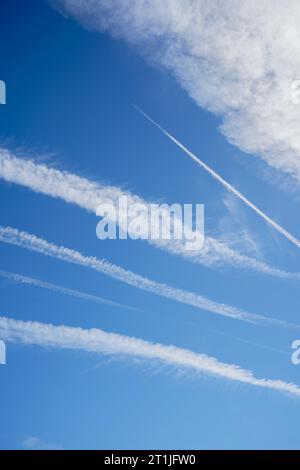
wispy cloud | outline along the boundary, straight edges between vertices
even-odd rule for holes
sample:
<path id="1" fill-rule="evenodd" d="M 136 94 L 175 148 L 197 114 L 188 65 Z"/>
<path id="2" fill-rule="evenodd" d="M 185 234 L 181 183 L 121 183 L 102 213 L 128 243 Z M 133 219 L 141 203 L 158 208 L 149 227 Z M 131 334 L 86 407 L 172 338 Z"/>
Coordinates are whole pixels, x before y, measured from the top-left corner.
<path id="1" fill-rule="evenodd" d="M 251 256 L 254 256 L 264 262 L 264 252 L 263 252 L 265 245 L 261 236 L 256 233 L 252 226 L 250 227 L 246 211 L 244 211 L 242 205 L 239 200 L 232 195 L 228 193 L 224 195 L 223 202 L 225 209 L 224 214 L 220 217 L 217 229 L 218 238 L 219 238 L 227 245 L 236 250 Z"/>
<path id="2" fill-rule="evenodd" d="M 46 442 L 38 437 L 34 436 L 27 436 L 22 442 L 22 446 L 24 449 L 31 450 L 62 450 L 64 449 L 60 446 Z"/>
<path id="3" fill-rule="evenodd" d="M 0 227 L 0 241 L 17 246 L 70 263 L 80 265 L 94 270 L 126 284 L 145 291 L 191 306 L 213 313 L 251 323 L 261 323 L 289 327 L 297 327 L 297 325 L 292 325 L 283 321 L 247 312 L 232 306 L 216 302 L 192 292 L 172 287 L 166 284 L 157 282 L 125 269 L 119 266 L 112 264 L 105 260 L 92 257 L 86 256 L 79 252 L 62 246 L 58 246 L 34 235 L 9 227 Z"/>
<path id="4" fill-rule="evenodd" d="M 120 197 L 126 196 L 129 204 L 140 204 L 148 206 L 150 203 L 135 195 L 124 191 L 117 187 L 104 185 L 70 173 L 49 167 L 44 164 L 39 164 L 31 160 L 20 159 L 5 149 L 0 149 L 0 177 L 6 181 L 24 186 L 36 192 L 61 199 L 68 203 L 72 203 L 90 212 L 96 214 L 98 206 L 110 200 L 117 205 Z M 224 243 L 206 235 L 204 248 L 198 251 L 186 251 L 184 240 L 147 240 L 154 245 L 173 254 L 179 255 L 194 263 L 199 263 L 207 266 L 220 265 L 227 265 L 255 270 L 269 275 L 289 279 L 300 279 L 299 273 L 290 273 L 276 268 L 254 258 L 238 253 Z M 119 218 L 120 228 L 126 230 L 121 223 L 126 220 L 126 214 L 120 213 Z"/>
<path id="5" fill-rule="evenodd" d="M 223 121 L 221 129 L 229 141 L 248 153 L 259 155 L 270 165 L 300 180 L 300 139 L 299 134 L 300 120 L 299 105 L 295 105 L 292 98 L 293 93 L 300 94 L 292 88 L 293 81 L 299 80 L 300 58 L 300 5 L 298 0 L 250 0 L 164 0 L 141 1 L 137 0 L 55 0 L 65 11 L 93 30 L 108 31 L 115 37 L 123 38 L 138 46 L 140 52 L 162 67 L 169 70 L 197 104 L 222 117 Z"/>
<path id="6" fill-rule="evenodd" d="M 200 159 L 160 125 L 155 121 L 148 115 L 143 111 L 137 108 L 140 113 L 148 120 L 153 124 L 177 146 L 187 155 L 195 162 L 201 167 L 217 181 L 228 191 L 234 195 L 257 214 L 273 228 L 282 235 L 299 248 L 300 248 L 300 241 L 283 227 L 273 220 L 268 216 L 259 208 L 251 201 L 246 197 L 238 190 L 223 178 L 214 170 L 204 162 L 204 161 Z"/>
<path id="7" fill-rule="evenodd" d="M 300 389 L 297 385 L 280 380 L 275 380 L 263 378 L 256 378 L 251 371 L 243 369 L 238 366 L 221 362 L 213 357 L 172 346 L 168 346 L 147 341 L 141 339 L 108 332 L 98 329 L 86 329 L 32 322 L 24 322 L 0 316 L 0 337 L 9 342 L 20 342 L 25 344 L 36 345 L 44 347 L 63 348 L 80 350 L 108 355 L 113 355 L 130 358 L 136 358 L 148 361 L 154 361 L 168 365 L 180 370 L 184 370 L 216 377 L 227 380 L 288 393 L 293 395 L 300 396 Z"/>
<path id="8" fill-rule="evenodd" d="M 51 283 L 16 273 L 12 273 L 7 271 L 0 270 L 0 277 L 8 279 L 21 284 L 25 284 L 37 287 L 61 294 L 100 304 L 104 304 L 109 306 L 116 307 L 129 310 L 133 310 L 137 311 L 138 309 L 124 304 L 118 303 L 109 299 L 89 294 L 84 292 L 71 289 L 60 286 L 56 284 Z"/>

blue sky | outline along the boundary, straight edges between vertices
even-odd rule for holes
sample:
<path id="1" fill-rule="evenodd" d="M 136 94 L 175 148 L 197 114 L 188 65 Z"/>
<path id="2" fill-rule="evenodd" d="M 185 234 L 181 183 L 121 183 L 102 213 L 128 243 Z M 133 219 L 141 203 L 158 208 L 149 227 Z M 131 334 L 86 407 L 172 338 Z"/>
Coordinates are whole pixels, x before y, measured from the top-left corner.
<path id="1" fill-rule="evenodd" d="M 229 142 L 219 130 L 221 119 L 196 103 L 181 86 L 172 73 L 144 55 L 140 47 L 104 32 L 94 31 L 63 15 L 43 1 L 2 0 L 0 7 L 0 79 L 7 83 L 7 104 L 0 107 L 1 146 L 17 155 L 106 184 L 123 188 L 149 201 L 205 203 L 205 234 L 224 240 L 239 252 L 288 272 L 298 272 L 298 249 L 222 188 L 134 109 L 131 103 L 136 103 L 278 222 L 296 236 L 300 233 L 296 215 L 299 202 L 297 184 L 276 173 L 265 161 L 247 154 Z M 77 350 L 34 346 L 16 342 L 7 344 L 7 365 L 0 368 L 0 447 L 6 449 L 33 447 L 85 449 L 173 448 L 299 448 L 298 425 L 300 417 L 299 399 L 288 394 L 187 371 L 184 375 L 175 368 L 136 359 L 105 356 Z M 1 270 L 21 274 L 132 306 L 142 310 L 137 312 L 90 302 L 5 279 L 0 280 L 1 316 L 21 320 L 103 330 L 205 354 L 252 371 L 257 378 L 278 379 L 300 385 L 300 368 L 291 364 L 291 344 L 300 331 L 279 327 L 254 325 L 207 312 L 129 286 L 96 272 L 11 245 L 0 243 Z M 1 226 L 10 226 L 88 255 L 95 256 L 156 281 L 199 294 L 215 301 L 268 317 L 298 324 L 299 280 L 284 279 L 245 268 L 222 265 L 205 266 L 158 249 L 143 241 L 123 240 L 99 241 L 96 236 L 97 217 L 76 206 L 0 179 Z"/>

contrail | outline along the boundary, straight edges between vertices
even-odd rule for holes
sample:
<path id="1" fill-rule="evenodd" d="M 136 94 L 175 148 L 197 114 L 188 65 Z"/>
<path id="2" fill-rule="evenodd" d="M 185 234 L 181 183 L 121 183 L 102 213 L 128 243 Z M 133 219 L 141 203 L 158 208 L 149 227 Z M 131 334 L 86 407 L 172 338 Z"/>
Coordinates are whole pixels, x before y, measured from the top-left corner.
<path id="1" fill-rule="evenodd" d="M 261 217 L 276 230 L 284 236 L 291 242 L 299 248 L 300 248 L 300 241 L 280 225 L 269 217 L 260 209 L 252 202 L 239 191 L 224 179 L 215 171 L 188 149 L 173 136 L 147 114 L 135 105 L 134 104 L 135 109 L 149 121 L 165 134 L 169 139 L 173 142 L 194 161 L 200 166 L 215 179 L 221 184 L 230 192 L 236 196 Z"/>
<path id="2" fill-rule="evenodd" d="M 17 283 L 24 284 L 37 287 L 61 294 L 66 295 L 88 301 L 103 304 L 114 307 L 122 308 L 131 311 L 142 312 L 147 315 L 148 314 L 153 315 L 153 313 L 149 313 L 136 308 L 115 302 L 108 299 L 67 288 L 63 287 L 59 285 L 47 282 L 34 278 L 22 275 L 18 273 L 12 273 L 4 270 L 0 270 L 0 276 L 6 279 L 11 280 Z M 201 329 L 234 340 L 262 349 L 282 354 L 290 354 L 287 352 L 282 350 L 258 343 L 225 333 L 221 331 L 202 326 L 200 326 Z M 199 323 L 185 320 L 176 320 L 182 323 L 199 327 Z M 162 315 L 160 312 L 159 317 L 169 318 L 168 315 Z"/>
<path id="3" fill-rule="evenodd" d="M 120 197 L 126 196 L 128 204 L 142 204 L 150 209 L 154 201 L 147 201 L 137 195 L 124 190 L 118 187 L 105 185 L 95 181 L 30 160 L 20 158 L 0 147 L 0 179 L 25 187 L 37 193 L 60 199 L 69 204 L 74 204 L 78 207 L 96 215 L 98 206 L 110 200 L 117 206 Z M 235 268 L 241 267 L 284 279 L 300 280 L 300 273 L 292 273 L 276 268 L 254 258 L 242 254 L 234 250 L 223 242 L 206 234 L 204 245 L 201 250 L 191 251 L 185 249 L 185 240 L 170 240 L 148 239 L 147 242 L 159 249 L 165 250 L 171 254 L 176 254 L 188 261 L 210 267 L 214 265 L 220 266 L 225 264 Z M 127 218 L 126 208 L 119 211 L 118 223 L 121 230 L 128 231 L 127 222 L 123 225 Z"/>
<path id="4" fill-rule="evenodd" d="M 198 353 L 171 345 L 150 342 L 143 339 L 105 331 L 100 329 L 86 329 L 62 325 L 58 326 L 38 322 L 20 321 L 5 317 L 0 317 L 0 334 L 4 341 L 21 343 L 53 348 L 77 350 L 124 358 L 140 359 L 144 361 L 151 361 L 155 364 L 164 364 L 180 371 L 192 372 L 209 376 L 282 392 L 285 392 L 300 397 L 300 388 L 295 384 L 278 379 L 257 378 L 252 371 L 244 369 L 237 365 L 221 362 L 216 358 L 202 353 Z"/>
<path id="5" fill-rule="evenodd" d="M 4 227 L 0 226 L 0 241 L 27 249 L 62 261 L 87 267 L 126 284 L 141 290 L 188 305 L 213 313 L 239 320 L 255 324 L 259 323 L 262 324 L 284 327 L 300 328 L 299 326 L 291 324 L 281 320 L 270 318 L 260 315 L 247 312 L 233 306 L 217 302 L 205 297 L 192 292 L 170 286 L 166 284 L 155 281 L 125 269 L 120 266 L 112 264 L 105 260 L 90 256 L 86 256 L 79 252 L 63 246 L 58 246 L 34 235 L 9 227 Z"/>
<path id="6" fill-rule="evenodd" d="M 0 271 L 0 276 L 7 279 L 12 280 L 16 282 L 21 284 L 25 284 L 34 286 L 54 292 L 89 301 L 96 303 L 99 303 L 111 306 L 125 309 L 129 310 L 138 311 L 136 308 L 123 304 L 115 302 L 109 299 L 104 298 L 83 292 L 67 288 L 54 284 L 37 279 L 22 275 L 17 273 L 13 273 L 1 270 Z"/>

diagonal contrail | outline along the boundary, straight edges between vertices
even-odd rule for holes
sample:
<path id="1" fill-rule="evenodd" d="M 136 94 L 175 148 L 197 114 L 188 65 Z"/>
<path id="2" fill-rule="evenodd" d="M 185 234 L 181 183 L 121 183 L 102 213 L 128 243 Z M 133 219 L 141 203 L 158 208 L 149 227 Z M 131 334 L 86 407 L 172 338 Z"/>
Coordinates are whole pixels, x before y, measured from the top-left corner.
<path id="1" fill-rule="evenodd" d="M 279 379 L 259 378 L 254 375 L 252 371 L 243 368 L 237 365 L 222 362 L 216 358 L 203 353 L 195 352 L 172 345 L 166 345 L 159 343 L 155 343 L 136 337 L 131 337 L 94 328 L 92 329 L 75 328 L 63 325 L 59 326 L 43 323 L 17 320 L 6 317 L 0 317 L 0 335 L 5 341 L 21 344 L 60 349 L 68 349 L 81 351 L 136 360 L 151 361 L 155 366 L 163 364 L 180 371 L 188 371 L 212 377 L 250 385 L 300 396 L 300 387 L 295 384 L 286 382 Z"/>
<path id="2" fill-rule="evenodd" d="M 229 183 L 225 180 L 216 172 L 204 162 L 201 160 L 174 137 L 155 121 L 146 113 L 136 106 L 134 105 L 135 109 L 149 121 L 159 129 L 173 142 L 194 161 L 213 177 L 215 179 L 225 187 L 228 191 L 232 193 L 258 214 L 261 217 L 276 230 L 287 238 L 291 242 L 299 248 L 300 248 L 300 241 L 280 225 L 269 217 L 252 202 L 239 191 Z"/>
<path id="3" fill-rule="evenodd" d="M 250 313 L 230 305 L 220 303 L 198 294 L 155 281 L 111 263 L 106 260 L 84 255 L 78 251 L 62 246 L 58 246 L 54 244 L 29 233 L 20 231 L 11 227 L 4 227 L 0 226 L 0 241 L 12 245 L 19 246 L 25 249 L 39 253 L 43 255 L 69 263 L 86 267 L 94 270 L 114 279 L 136 288 L 183 304 L 192 306 L 202 310 L 224 316 L 254 324 L 262 324 L 288 328 L 299 328 L 299 325 L 291 324 L 279 319 L 269 318 L 259 314 Z"/>
<path id="4" fill-rule="evenodd" d="M 126 310 L 140 312 L 147 314 L 149 313 L 140 309 L 123 304 L 101 297 L 85 293 L 85 292 L 75 290 L 63 287 L 59 285 L 51 283 L 38 279 L 30 277 L 17 273 L 12 273 L 4 270 L 0 270 L 0 277 L 22 284 L 33 286 L 48 290 L 57 293 L 81 299 L 114 307 L 122 308 Z M 201 329 L 230 339 L 262 349 L 286 355 L 290 354 L 286 351 L 266 345 L 260 344 L 240 337 L 234 336 L 218 330 L 202 326 Z M 199 327 L 199 323 L 195 322 L 184 320 L 178 322 Z M 168 315 L 164 315 L 160 313 L 159 316 L 162 317 L 169 318 Z M 152 311 L 150 315 L 153 315 Z"/>
<path id="5" fill-rule="evenodd" d="M 63 287 L 62 286 L 44 281 L 16 273 L 12 273 L 4 270 L 0 270 L 0 277 L 8 279 L 16 282 L 21 284 L 25 284 L 49 290 L 50 291 L 89 301 L 102 304 L 134 311 L 140 311 L 139 309 L 123 304 L 114 301 L 109 299 L 97 296 L 80 291 Z"/>
<path id="6" fill-rule="evenodd" d="M 145 200 L 139 196 L 124 190 L 119 187 L 104 185 L 95 181 L 30 160 L 20 158 L 9 151 L 0 147 L 0 179 L 25 187 L 37 193 L 63 200 L 69 204 L 73 204 L 96 215 L 98 206 L 110 200 L 117 206 L 120 197 L 126 196 L 128 203 L 142 204 L 151 210 L 153 202 Z M 147 241 L 155 247 L 180 256 L 188 261 L 210 267 L 214 265 L 228 265 L 232 267 L 252 269 L 259 272 L 284 279 L 300 280 L 300 274 L 285 271 L 248 256 L 239 253 L 223 242 L 206 234 L 204 247 L 194 252 L 186 251 L 185 240 L 170 240 L 148 239 Z M 127 218 L 127 209 L 122 209 L 119 213 L 118 221 L 120 229 L 128 232 L 127 224 L 122 224 Z M 170 221 L 167 215 L 165 223 L 167 228 Z M 164 216 L 161 221 L 165 220 Z"/>

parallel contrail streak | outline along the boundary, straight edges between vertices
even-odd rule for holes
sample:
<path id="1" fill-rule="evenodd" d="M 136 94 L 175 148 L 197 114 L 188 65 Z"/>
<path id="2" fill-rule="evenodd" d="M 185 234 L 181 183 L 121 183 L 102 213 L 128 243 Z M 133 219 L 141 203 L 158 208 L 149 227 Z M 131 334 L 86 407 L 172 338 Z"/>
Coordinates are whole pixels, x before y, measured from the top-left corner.
<path id="1" fill-rule="evenodd" d="M 71 349 L 119 357 L 144 360 L 173 367 L 176 370 L 196 373 L 227 380 L 290 394 L 300 397 L 300 388 L 295 384 L 286 382 L 279 379 L 259 378 L 254 375 L 252 371 L 244 369 L 237 365 L 221 362 L 215 357 L 170 345 L 155 343 L 139 338 L 109 332 L 99 329 L 90 329 L 76 328 L 63 325 L 59 326 L 35 322 L 26 322 L 0 316 L 0 334 L 4 341 L 22 343 L 28 345 L 35 345 L 43 347 L 50 347 L 60 349 Z"/>
<path id="2" fill-rule="evenodd" d="M 166 284 L 155 281 L 113 264 L 103 259 L 86 256 L 79 252 L 62 246 L 58 246 L 34 235 L 9 227 L 4 227 L 0 226 L 0 241 L 27 249 L 54 258 L 70 263 L 80 265 L 97 271 L 133 287 L 163 297 L 213 313 L 239 320 L 255 324 L 256 323 L 268 324 L 276 326 L 294 328 L 299 328 L 299 326 L 272 318 L 268 318 L 264 316 L 247 312 L 230 305 L 223 304 L 189 291 L 172 287 Z"/>
<path id="3" fill-rule="evenodd" d="M 22 275 L 18 273 L 12 273 L 4 270 L 0 270 L 0 277 L 10 280 L 20 284 L 24 284 L 37 287 L 61 294 L 66 295 L 88 301 L 103 304 L 114 307 L 122 308 L 126 310 L 139 312 L 143 312 L 144 315 L 149 313 L 139 309 L 112 301 L 108 299 L 93 295 L 83 292 L 63 287 L 59 285 L 47 282 L 34 278 Z M 182 323 L 195 326 L 214 334 L 220 335 L 229 339 L 237 341 L 262 349 L 282 354 L 289 354 L 288 352 L 275 348 L 257 343 L 246 339 L 231 335 L 215 329 L 204 327 L 195 322 L 184 320 L 176 320 Z M 160 312 L 159 317 L 160 318 L 164 317 L 168 319 L 168 315 L 162 315 Z M 153 312 L 148 314 L 153 315 Z"/>
<path id="4" fill-rule="evenodd" d="M 229 191 L 237 197 L 253 210 L 269 224 L 276 230 L 284 236 L 291 242 L 299 248 L 300 248 L 300 241 L 295 237 L 291 234 L 284 228 L 268 216 L 252 202 L 239 191 L 224 179 L 215 171 L 188 149 L 147 114 L 136 106 L 135 107 L 138 112 L 165 134 L 169 139 L 173 142 L 194 161 L 200 166 Z"/>
<path id="5" fill-rule="evenodd" d="M 138 309 L 127 305 L 115 302 L 109 299 L 104 298 L 83 292 L 67 288 L 61 286 L 37 279 L 26 276 L 19 274 L 0 270 L 0 277 L 15 281 L 16 282 L 21 284 L 25 284 L 34 286 L 54 292 L 89 301 L 129 310 L 137 311 Z"/>
<path id="6" fill-rule="evenodd" d="M 97 207 L 111 199 L 116 208 L 120 197 L 126 196 L 128 204 L 143 204 L 150 210 L 153 203 L 147 201 L 136 195 L 117 187 L 104 185 L 92 180 L 64 171 L 59 170 L 31 160 L 23 159 L 0 147 L 0 179 L 10 183 L 18 184 L 40 194 L 60 199 L 68 203 L 74 204 L 87 211 L 97 214 Z M 148 242 L 157 248 L 164 250 L 172 254 L 176 254 L 191 262 L 201 264 L 205 266 L 220 265 L 226 264 L 236 268 L 240 267 L 250 269 L 284 279 L 300 280 L 300 274 L 288 272 L 274 267 L 256 259 L 237 252 L 223 242 L 207 235 L 204 246 L 200 249 L 193 251 L 186 250 L 186 240 L 170 240 L 148 239 Z M 118 223 L 121 230 L 128 234 L 127 209 L 121 209 L 118 214 Z M 170 213 L 167 217 L 163 217 L 156 227 L 158 229 L 161 221 L 167 229 L 170 222 Z M 178 219 L 179 224 L 183 222 Z"/>

